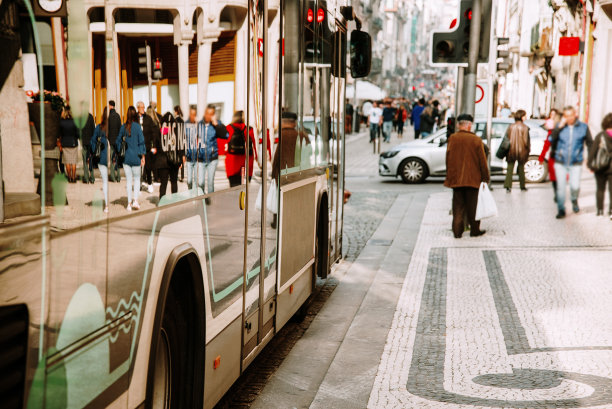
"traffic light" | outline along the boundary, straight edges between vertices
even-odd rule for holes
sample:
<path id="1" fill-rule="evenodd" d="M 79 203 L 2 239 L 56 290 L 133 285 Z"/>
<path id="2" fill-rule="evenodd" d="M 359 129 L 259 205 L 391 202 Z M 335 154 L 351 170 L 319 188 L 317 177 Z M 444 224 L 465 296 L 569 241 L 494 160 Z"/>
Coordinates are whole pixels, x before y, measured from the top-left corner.
<path id="1" fill-rule="evenodd" d="M 498 38 L 497 41 L 496 53 L 497 71 L 509 71 L 511 62 L 509 56 L 508 43 L 509 45 L 509 38 Z"/>
<path id="2" fill-rule="evenodd" d="M 137 52 L 138 50 L 138 70 L 139 74 L 146 75 L 148 74 L 148 65 L 147 50 L 147 46 L 145 45 L 146 46 L 138 47 Z"/>
<path id="3" fill-rule="evenodd" d="M 459 64 L 467 64 L 468 60 L 470 29 L 473 15 L 472 8 L 473 0 L 460 0 L 459 17 L 457 21 L 453 20 L 450 30 L 434 32 L 432 36 L 431 55 L 431 63 L 444 65 Z M 482 12 L 480 36 L 479 58 L 479 62 L 487 62 L 489 57 L 489 41 L 491 25 L 491 1 L 482 0 Z"/>
<path id="4" fill-rule="evenodd" d="M 161 79 L 162 77 L 162 62 L 160 58 L 155 58 L 153 65 L 152 75 L 153 79 Z"/>

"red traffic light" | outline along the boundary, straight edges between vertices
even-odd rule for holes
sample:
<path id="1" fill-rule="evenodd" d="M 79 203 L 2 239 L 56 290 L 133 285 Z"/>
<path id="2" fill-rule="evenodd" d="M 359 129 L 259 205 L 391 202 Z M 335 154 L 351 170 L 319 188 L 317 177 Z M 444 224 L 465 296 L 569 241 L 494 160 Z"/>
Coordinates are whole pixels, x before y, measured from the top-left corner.
<path id="1" fill-rule="evenodd" d="M 156 58 L 154 62 L 154 69 L 159 70 L 161 69 L 161 60 L 158 58 Z"/>
<path id="2" fill-rule="evenodd" d="M 468 19 L 469 20 L 473 19 L 472 18 L 472 9 L 470 8 L 466 10 L 464 14 L 464 17 Z"/>
<path id="3" fill-rule="evenodd" d="M 321 8 L 320 7 L 317 11 L 317 23 L 322 23 L 325 17 L 325 11 Z"/>
<path id="4" fill-rule="evenodd" d="M 457 18 L 453 19 L 450 25 L 449 29 L 452 29 L 456 27 L 457 23 L 457 19 L 455 19 Z"/>
<path id="5" fill-rule="evenodd" d="M 307 14 L 307 20 L 310 24 L 311 23 L 314 21 L 314 14 L 312 9 L 308 9 Z"/>

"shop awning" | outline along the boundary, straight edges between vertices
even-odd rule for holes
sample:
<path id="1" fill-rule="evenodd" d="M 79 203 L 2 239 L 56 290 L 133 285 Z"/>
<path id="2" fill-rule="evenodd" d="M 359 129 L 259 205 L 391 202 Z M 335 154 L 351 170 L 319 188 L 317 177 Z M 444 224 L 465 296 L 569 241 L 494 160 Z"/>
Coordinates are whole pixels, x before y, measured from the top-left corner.
<path id="1" fill-rule="evenodd" d="M 357 83 L 357 99 L 362 101 L 365 100 L 380 100 L 386 97 L 386 93 L 379 87 L 372 83 L 367 81 L 359 80 Z M 346 90 L 346 97 L 351 101 L 354 97 L 354 89 L 353 85 L 347 85 Z"/>

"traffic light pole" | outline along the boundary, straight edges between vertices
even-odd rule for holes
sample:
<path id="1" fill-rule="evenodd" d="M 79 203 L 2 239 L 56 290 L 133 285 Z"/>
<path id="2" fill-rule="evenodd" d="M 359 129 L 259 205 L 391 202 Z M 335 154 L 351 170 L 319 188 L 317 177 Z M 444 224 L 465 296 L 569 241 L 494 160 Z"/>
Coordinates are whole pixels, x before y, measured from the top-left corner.
<path id="1" fill-rule="evenodd" d="M 150 47 L 146 41 L 145 40 L 146 56 L 147 77 L 148 87 L 148 98 L 149 96 L 148 103 L 150 104 L 152 100 L 153 102 L 152 95 L 152 88 L 153 80 L 152 82 L 151 61 L 151 54 Z"/>
<path id="2" fill-rule="evenodd" d="M 480 34 L 482 21 L 482 0 L 473 0 L 472 11 L 472 16 L 470 28 L 469 44 L 468 61 L 468 65 L 465 76 L 463 92 L 463 97 L 462 106 L 463 112 L 473 116 L 475 112 L 475 99 L 478 61 L 480 45 Z"/>

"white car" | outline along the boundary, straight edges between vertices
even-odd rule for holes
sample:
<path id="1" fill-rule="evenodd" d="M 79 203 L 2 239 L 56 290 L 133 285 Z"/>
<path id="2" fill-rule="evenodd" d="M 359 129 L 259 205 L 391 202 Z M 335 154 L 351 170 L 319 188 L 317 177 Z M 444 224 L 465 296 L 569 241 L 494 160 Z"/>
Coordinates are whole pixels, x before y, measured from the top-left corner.
<path id="1" fill-rule="evenodd" d="M 380 176 L 401 177 L 404 183 L 423 183 L 428 176 L 446 176 L 446 145 L 447 139 L 445 126 L 424 139 L 419 139 L 398 145 L 380 155 L 379 164 L 379 172 Z M 525 173 L 527 182 L 538 183 L 545 181 L 547 176 L 547 168 L 545 164 L 540 164 L 538 159 L 547 136 L 547 132 L 542 126 L 544 121 L 536 120 L 526 120 L 525 123 L 530 129 L 531 149 L 529 159 L 525 166 Z M 513 119 L 503 118 L 494 118 L 492 122 L 491 159 L 491 171 L 493 175 L 505 174 L 507 163 L 504 159 L 498 159 L 495 154 L 509 125 L 513 123 Z M 486 120 L 476 119 L 474 126 L 475 135 L 481 136 L 486 145 Z"/>

